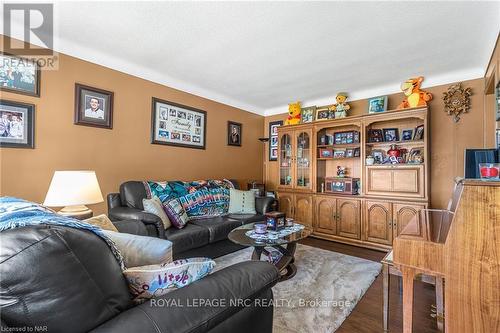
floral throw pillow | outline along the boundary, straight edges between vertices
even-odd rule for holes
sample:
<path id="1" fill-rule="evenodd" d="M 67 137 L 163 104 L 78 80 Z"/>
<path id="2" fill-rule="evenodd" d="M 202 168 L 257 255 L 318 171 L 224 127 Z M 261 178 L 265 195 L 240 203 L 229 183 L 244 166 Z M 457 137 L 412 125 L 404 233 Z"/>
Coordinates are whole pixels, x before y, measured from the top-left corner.
<path id="1" fill-rule="evenodd" d="M 177 260 L 173 262 L 159 265 L 149 265 L 130 268 L 123 272 L 129 284 L 129 289 L 133 296 L 136 302 L 140 302 L 146 299 L 163 295 L 178 288 L 181 288 L 210 274 L 215 266 L 215 262 L 209 258 L 193 258 Z"/>
<path id="2" fill-rule="evenodd" d="M 163 208 L 170 221 L 176 228 L 181 229 L 188 223 L 189 219 L 188 215 L 177 197 L 172 199 L 168 200 L 163 203 Z"/>

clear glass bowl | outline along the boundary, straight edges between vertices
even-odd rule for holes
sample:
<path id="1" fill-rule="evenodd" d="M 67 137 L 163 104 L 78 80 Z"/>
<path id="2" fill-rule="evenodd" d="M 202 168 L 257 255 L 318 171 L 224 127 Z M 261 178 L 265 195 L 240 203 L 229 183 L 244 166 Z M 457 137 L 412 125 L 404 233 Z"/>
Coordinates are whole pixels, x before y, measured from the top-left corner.
<path id="1" fill-rule="evenodd" d="M 487 180 L 495 179 L 495 180 L 499 179 L 500 169 L 500 163 L 479 163 L 479 167 L 480 175 L 481 179 L 489 179 Z"/>

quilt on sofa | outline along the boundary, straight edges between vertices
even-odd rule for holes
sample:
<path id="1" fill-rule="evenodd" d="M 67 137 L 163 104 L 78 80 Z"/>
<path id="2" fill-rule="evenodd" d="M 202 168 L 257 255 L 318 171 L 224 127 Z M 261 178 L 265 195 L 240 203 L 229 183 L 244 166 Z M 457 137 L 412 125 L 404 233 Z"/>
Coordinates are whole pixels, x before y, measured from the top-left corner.
<path id="1" fill-rule="evenodd" d="M 229 180 L 200 180 L 198 181 L 185 182 L 181 181 L 167 181 L 163 182 L 151 181 L 147 181 L 143 182 L 148 196 L 148 198 L 157 197 L 165 204 L 171 200 L 178 200 L 184 209 L 190 219 L 207 218 L 207 217 L 220 216 L 227 214 L 229 206 L 230 193 L 230 189 L 235 187 Z"/>

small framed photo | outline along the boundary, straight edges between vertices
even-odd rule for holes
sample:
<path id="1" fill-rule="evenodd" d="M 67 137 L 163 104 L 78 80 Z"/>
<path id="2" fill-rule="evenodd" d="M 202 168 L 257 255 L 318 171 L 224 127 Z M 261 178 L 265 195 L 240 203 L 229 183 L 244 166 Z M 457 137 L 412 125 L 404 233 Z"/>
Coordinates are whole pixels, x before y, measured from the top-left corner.
<path id="1" fill-rule="evenodd" d="M 23 103 L 4 100 L 0 100 L 0 147 L 15 148 L 34 148 L 34 120 L 35 106 L 31 104 L 27 104 Z"/>
<path id="2" fill-rule="evenodd" d="M 413 140 L 422 140 L 424 135 L 424 125 L 420 125 L 415 128 L 415 132 L 414 135 Z"/>
<path id="3" fill-rule="evenodd" d="M 236 122 L 228 121 L 227 128 L 228 133 L 227 144 L 233 146 L 241 146 L 242 140 L 242 124 Z"/>
<path id="4" fill-rule="evenodd" d="M 6 53 L 0 52 L 0 90 L 21 94 L 38 97 L 40 96 L 40 70 L 36 62 L 33 62 L 21 57 Z"/>
<path id="5" fill-rule="evenodd" d="M 387 101 L 388 97 L 386 96 L 381 96 L 369 99 L 368 104 L 368 112 L 369 114 L 385 112 L 387 109 Z"/>
<path id="6" fill-rule="evenodd" d="M 386 129 L 383 129 L 384 139 L 385 142 L 390 142 L 399 141 L 399 129 L 397 128 L 390 128 Z"/>
<path id="7" fill-rule="evenodd" d="M 319 150 L 319 154 L 321 158 L 329 158 L 333 157 L 333 153 L 332 149 L 328 148 L 320 148 Z"/>
<path id="8" fill-rule="evenodd" d="M 404 129 L 402 130 L 401 141 L 409 141 L 413 140 L 413 129 Z"/>
<path id="9" fill-rule="evenodd" d="M 109 129 L 112 129 L 113 111 L 113 92 L 79 84 L 75 84 L 75 101 L 74 124 L 79 125 L 97 127 Z"/>
<path id="10" fill-rule="evenodd" d="M 346 153 L 345 156 L 346 158 L 350 158 L 354 157 L 354 149 L 346 149 Z"/>
<path id="11" fill-rule="evenodd" d="M 384 140 L 384 138 L 383 133 L 381 129 L 370 129 L 368 132 L 368 142 L 372 143 L 383 142 Z"/>
<path id="12" fill-rule="evenodd" d="M 371 154 L 373 157 L 375 161 L 375 164 L 380 164 L 384 163 L 385 159 L 385 153 L 383 150 L 375 149 L 377 150 L 372 150 Z"/>
<path id="13" fill-rule="evenodd" d="M 276 161 L 278 156 L 278 128 L 283 125 L 283 121 L 279 121 L 270 122 L 269 125 L 269 161 Z"/>
<path id="14" fill-rule="evenodd" d="M 329 120 L 330 118 L 330 111 L 327 109 L 329 108 L 317 108 L 316 111 L 316 121 L 320 121 Z"/>
<path id="15" fill-rule="evenodd" d="M 344 149 L 335 149 L 333 152 L 333 157 L 336 158 L 344 158 L 346 155 L 346 150 Z"/>
<path id="16" fill-rule="evenodd" d="M 151 124 L 151 144 L 157 144 L 175 146 L 188 148 L 205 149 L 206 143 L 206 130 L 207 116 L 205 111 L 152 97 Z"/>
<path id="17" fill-rule="evenodd" d="M 354 157 L 359 157 L 360 155 L 360 148 L 355 148 L 354 151 Z"/>
<path id="18" fill-rule="evenodd" d="M 301 109 L 301 122 L 304 123 L 310 123 L 314 121 L 314 117 L 316 113 L 316 106 L 313 106 L 309 107 L 305 107 Z"/>

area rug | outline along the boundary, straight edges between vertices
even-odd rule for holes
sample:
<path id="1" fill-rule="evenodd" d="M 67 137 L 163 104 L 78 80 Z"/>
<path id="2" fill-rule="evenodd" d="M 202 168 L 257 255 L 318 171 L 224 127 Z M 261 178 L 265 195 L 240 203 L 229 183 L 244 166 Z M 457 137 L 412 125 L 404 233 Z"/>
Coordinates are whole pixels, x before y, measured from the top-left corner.
<path id="1" fill-rule="evenodd" d="M 297 273 L 292 279 L 278 283 L 273 289 L 274 299 L 274 320 L 273 333 L 297 332 L 304 333 L 312 332 L 319 333 L 329 333 L 334 332 L 348 316 L 381 271 L 381 264 L 376 262 L 321 249 L 304 245 L 298 244 L 295 255 L 295 264 L 297 268 Z M 254 248 L 247 248 L 216 259 L 216 271 L 239 262 L 249 260 Z"/>

